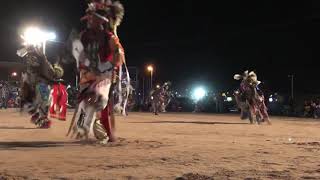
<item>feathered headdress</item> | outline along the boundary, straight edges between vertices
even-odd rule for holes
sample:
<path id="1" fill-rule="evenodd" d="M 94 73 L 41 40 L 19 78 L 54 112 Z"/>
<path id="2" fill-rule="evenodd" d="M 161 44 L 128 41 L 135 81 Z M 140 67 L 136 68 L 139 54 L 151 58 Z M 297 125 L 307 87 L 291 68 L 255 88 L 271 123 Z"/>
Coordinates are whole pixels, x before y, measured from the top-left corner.
<path id="1" fill-rule="evenodd" d="M 243 80 L 247 79 L 249 75 L 249 71 L 247 69 L 242 75 L 239 74 L 235 74 L 234 77 L 235 80 L 242 80 L 243 78 Z"/>
<path id="2" fill-rule="evenodd" d="M 112 22 L 112 26 L 119 26 L 121 23 L 123 19 L 124 15 L 124 8 L 122 4 L 118 1 L 116 1 L 112 3 L 111 0 L 109 0 L 107 3 L 107 10 L 106 8 L 107 13 L 107 17 L 108 17 L 110 21 L 114 21 Z"/>
<path id="3" fill-rule="evenodd" d="M 92 15 L 97 17 L 103 20 L 108 26 L 109 30 L 113 32 L 116 36 L 117 34 L 117 28 L 121 23 L 123 19 L 124 15 L 124 8 L 122 4 L 118 1 L 113 2 L 112 0 L 89 0 L 88 3 L 88 7 L 86 11 L 87 15 L 80 19 L 83 21 L 87 21 L 88 23 L 92 19 Z"/>
<path id="4" fill-rule="evenodd" d="M 109 21 L 106 16 L 106 11 L 105 11 L 107 7 L 107 3 L 103 0 L 87 0 L 88 4 L 88 8 L 86 10 L 86 15 L 80 19 L 82 20 L 80 21 L 85 21 L 90 22 L 92 20 L 92 16 L 95 16 L 105 21 L 105 22 L 109 22 Z"/>
<path id="5" fill-rule="evenodd" d="M 250 73 L 248 70 L 246 71 L 241 75 L 239 74 L 235 74 L 234 77 L 235 80 L 243 80 L 248 82 L 249 84 L 254 85 L 258 85 L 262 82 L 260 81 L 258 81 L 256 73 L 254 71 L 250 71 Z"/>
<path id="6" fill-rule="evenodd" d="M 257 85 L 258 85 L 262 82 L 260 81 L 258 81 L 256 73 L 253 71 L 251 71 L 248 75 L 248 77 L 250 84 Z"/>

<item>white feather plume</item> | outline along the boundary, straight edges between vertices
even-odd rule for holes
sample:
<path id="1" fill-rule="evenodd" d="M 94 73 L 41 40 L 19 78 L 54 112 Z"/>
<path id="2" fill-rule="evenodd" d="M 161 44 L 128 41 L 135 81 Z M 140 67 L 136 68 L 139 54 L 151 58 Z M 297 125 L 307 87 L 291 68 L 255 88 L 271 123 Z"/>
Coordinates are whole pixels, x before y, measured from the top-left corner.
<path id="1" fill-rule="evenodd" d="M 234 77 L 235 80 L 241 80 L 242 78 L 242 76 L 238 74 L 235 74 Z"/>

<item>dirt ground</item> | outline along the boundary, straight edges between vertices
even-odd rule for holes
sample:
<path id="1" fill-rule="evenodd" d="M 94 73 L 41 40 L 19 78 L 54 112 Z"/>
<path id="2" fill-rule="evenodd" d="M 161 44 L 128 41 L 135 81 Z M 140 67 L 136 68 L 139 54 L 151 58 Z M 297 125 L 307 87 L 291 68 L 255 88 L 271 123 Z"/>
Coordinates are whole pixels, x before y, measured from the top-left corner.
<path id="1" fill-rule="evenodd" d="M 119 141 L 110 145 L 85 144 L 65 136 L 71 117 L 71 112 L 67 122 L 54 121 L 52 129 L 36 129 L 29 121 L 26 115 L 22 116 L 13 110 L 0 111 L 0 179 L 128 179 L 163 179 L 167 180 L 182 179 L 244 179 L 248 180 L 259 179 L 320 179 L 320 122 L 307 119 L 285 118 L 272 117 L 273 125 L 249 125 L 247 121 L 240 120 L 237 115 L 180 114 L 162 114 L 158 117 L 148 113 L 130 113 L 128 117 L 117 117 L 117 134 Z"/>

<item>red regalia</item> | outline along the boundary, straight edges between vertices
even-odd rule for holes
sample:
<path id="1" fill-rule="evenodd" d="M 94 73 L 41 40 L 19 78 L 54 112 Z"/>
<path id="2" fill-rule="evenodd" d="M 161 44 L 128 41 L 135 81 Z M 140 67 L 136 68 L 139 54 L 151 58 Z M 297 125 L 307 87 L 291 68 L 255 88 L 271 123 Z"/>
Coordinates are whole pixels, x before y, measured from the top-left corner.
<path id="1" fill-rule="evenodd" d="M 51 98 L 52 98 L 49 111 L 50 113 L 50 117 L 65 121 L 66 120 L 67 106 L 68 96 L 66 88 L 66 86 L 59 80 L 54 83 L 51 92 Z"/>

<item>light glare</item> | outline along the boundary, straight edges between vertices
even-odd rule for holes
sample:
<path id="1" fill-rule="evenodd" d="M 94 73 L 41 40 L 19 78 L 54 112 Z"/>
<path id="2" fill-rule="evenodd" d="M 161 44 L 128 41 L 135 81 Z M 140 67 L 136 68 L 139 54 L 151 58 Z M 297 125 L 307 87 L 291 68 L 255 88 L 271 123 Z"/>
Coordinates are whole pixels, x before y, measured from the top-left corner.
<path id="1" fill-rule="evenodd" d="M 269 100 L 269 102 L 273 102 L 273 98 L 270 97 Z"/>
<path id="2" fill-rule="evenodd" d="M 17 76 L 17 74 L 18 73 L 14 72 L 12 74 L 13 77 Z"/>
<path id="3" fill-rule="evenodd" d="M 55 40 L 56 38 L 56 34 L 52 32 L 48 33 L 40 30 L 39 28 L 35 27 L 30 27 L 29 29 L 28 27 L 22 36 L 22 37 L 24 40 L 24 45 L 30 45 L 39 46 L 46 41 L 51 40 Z"/>
<path id="4" fill-rule="evenodd" d="M 153 68 L 150 64 L 147 68 L 148 71 L 152 72 L 153 70 Z"/>
<path id="5" fill-rule="evenodd" d="M 193 99 L 198 100 L 202 99 L 206 94 L 206 91 L 203 89 L 205 88 L 199 87 L 195 89 L 193 93 Z"/>

